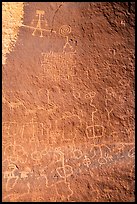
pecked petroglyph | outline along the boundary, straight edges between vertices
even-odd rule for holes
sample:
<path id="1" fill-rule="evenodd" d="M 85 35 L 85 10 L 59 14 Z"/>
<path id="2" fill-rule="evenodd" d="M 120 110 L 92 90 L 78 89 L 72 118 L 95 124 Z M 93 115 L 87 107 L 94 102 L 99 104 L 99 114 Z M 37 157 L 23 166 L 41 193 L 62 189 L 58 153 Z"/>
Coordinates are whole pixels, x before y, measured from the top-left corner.
<path id="1" fill-rule="evenodd" d="M 63 45 L 63 50 L 64 52 L 69 50 L 70 52 L 74 52 L 74 50 L 73 46 L 70 45 L 69 41 L 69 37 L 68 37 L 71 32 L 72 28 L 71 30 L 71 26 L 67 25 L 65 25 L 61 26 L 61 28 L 59 30 L 59 34 L 64 37 L 66 38 L 66 42 L 64 46 Z"/>
<path id="2" fill-rule="evenodd" d="M 47 20 L 43 18 L 45 17 L 45 11 L 43 10 L 36 10 L 36 15 L 34 19 L 32 20 L 31 25 L 26 25 L 22 24 L 23 27 L 28 28 L 33 30 L 32 35 L 33 36 L 35 36 L 44 37 L 43 33 L 46 32 L 52 33 L 50 32 L 56 33 L 56 31 L 54 31 L 51 29 L 46 29 L 49 27 L 48 24 Z M 37 34 L 41 33 L 40 34 L 40 35 Z"/>
<path id="3" fill-rule="evenodd" d="M 53 82 L 61 82 L 61 80 L 66 79 L 64 80 L 72 81 L 74 76 L 75 76 L 75 69 L 76 65 L 75 56 L 76 55 L 75 52 L 66 52 L 58 53 L 51 52 L 47 53 L 42 53 L 41 68 L 42 66 L 44 77 L 48 79 L 53 80 Z M 51 73 L 51 69 L 52 71 L 52 76 Z"/>
<path id="4" fill-rule="evenodd" d="M 3 42 L 3 56 L 2 103 L 2 159 L 3 201 L 13 202 L 49 202 L 99 202 L 128 201 L 134 199 L 134 167 L 135 163 L 134 118 L 134 70 L 134 44 L 133 40 L 134 36 L 133 26 L 134 12 L 133 4 L 119 3 L 90 3 L 58 2 L 54 3 L 50 2 L 6 3 L 3 6 Z M 5 17 L 8 9 L 9 16 Z M 13 23 L 13 29 L 10 28 Z"/>
<path id="5" fill-rule="evenodd" d="M 46 189 L 47 188 L 56 186 L 58 194 L 59 195 L 64 196 L 66 196 L 61 198 L 64 199 L 62 200 L 67 199 L 69 200 L 71 196 L 74 193 L 72 188 L 70 185 L 69 181 L 71 177 L 72 176 L 76 174 L 82 174 L 87 172 L 87 167 L 91 176 L 95 176 L 94 175 L 93 171 L 98 167 L 98 169 L 100 165 L 104 167 L 105 169 L 105 165 L 112 165 L 116 162 L 121 162 L 123 158 L 124 159 L 128 158 L 132 159 L 132 155 L 130 158 L 129 156 L 129 152 L 131 152 L 133 148 L 131 150 L 131 147 L 135 144 L 131 143 L 132 144 L 124 143 L 126 144 L 120 143 L 115 143 L 117 144 L 109 143 L 111 144 L 98 145 L 94 150 L 94 154 L 92 148 L 96 146 L 91 146 L 92 150 L 89 155 L 85 148 L 84 154 L 83 157 L 81 153 L 81 156 L 76 158 L 75 153 L 67 162 L 63 159 L 67 151 L 66 147 L 63 148 L 65 149 L 50 150 L 45 152 L 41 151 L 41 154 L 44 158 L 48 153 L 53 159 L 48 165 L 45 159 L 43 164 L 47 164 L 42 167 L 42 162 L 37 172 L 33 171 L 30 167 L 24 168 L 26 169 L 19 171 L 21 170 L 16 167 L 16 165 L 9 165 L 9 170 L 3 172 L 3 177 L 5 181 L 6 179 L 6 191 L 9 192 L 13 190 L 11 189 L 17 188 L 17 187 L 21 181 L 25 180 L 30 181 L 29 184 L 30 185 L 29 189 L 32 189 L 32 184 L 31 179 L 36 180 L 42 178 L 43 178 L 43 183 Z M 119 146 L 123 146 L 128 147 L 123 153 L 125 154 L 124 158 L 120 156 L 119 148 L 116 150 L 118 151 L 117 158 L 115 158 L 115 149 Z M 80 165 L 78 167 L 77 164 L 77 159 L 81 159 Z M 75 161 L 75 165 L 69 164 L 71 160 Z M 63 191 L 61 190 L 60 185 L 63 185 L 64 187 Z M 58 152 L 59 154 L 59 158 L 55 156 Z M 72 150 L 76 153 L 77 150 Z M 99 149 L 100 153 L 98 155 L 98 151 Z M 54 151 L 55 155 L 52 153 Z M 119 159 L 119 155 L 120 157 L 122 159 Z M 65 190 L 66 186 L 68 188 Z M 89 147 L 87 148 L 90 148 L 90 144 Z M 22 196 L 22 194 L 19 195 Z"/>

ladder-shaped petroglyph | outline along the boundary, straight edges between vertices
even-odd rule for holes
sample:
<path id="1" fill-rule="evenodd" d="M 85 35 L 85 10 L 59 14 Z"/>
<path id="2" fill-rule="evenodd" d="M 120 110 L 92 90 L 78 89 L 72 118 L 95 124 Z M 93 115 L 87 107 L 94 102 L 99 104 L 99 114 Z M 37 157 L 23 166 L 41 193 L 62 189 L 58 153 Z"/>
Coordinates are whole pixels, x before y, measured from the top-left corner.
<path id="1" fill-rule="evenodd" d="M 36 15 L 34 19 L 33 19 L 31 23 L 33 25 L 21 25 L 24 27 L 29 28 L 33 30 L 32 34 L 33 36 L 37 36 L 36 33 L 40 33 L 40 35 L 41 36 L 37 35 L 42 38 L 43 36 L 44 38 L 44 32 L 53 33 L 51 32 L 55 33 L 57 32 L 52 29 L 48 29 L 48 27 L 49 27 L 46 19 L 45 18 L 45 11 L 43 10 L 36 10 Z"/>

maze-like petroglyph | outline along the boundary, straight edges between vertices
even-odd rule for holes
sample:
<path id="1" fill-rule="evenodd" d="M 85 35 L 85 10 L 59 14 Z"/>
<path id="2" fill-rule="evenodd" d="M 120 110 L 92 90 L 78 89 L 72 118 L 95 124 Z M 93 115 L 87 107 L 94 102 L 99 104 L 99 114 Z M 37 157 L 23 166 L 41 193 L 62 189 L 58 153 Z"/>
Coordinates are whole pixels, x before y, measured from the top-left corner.
<path id="1" fill-rule="evenodd" d="M 49 53 L 42 53 L 42 56 L 41 65 L 43 69 L 44 77 L 50 80 L 53 80 L 53 82 L 59 82 L 64 79 L 66 80 L 70 80 L 71 81 L 75 75 L 75 69 L 76 65 L 75 56 L 75 52 L 67 52 L 55 53 L 51 52 Z"/>
<path id="2" fill-rule="evenodd" d="M 133 94 L 131 90 L 133 78 L 134 59 L 133 50 L 130 48 L 134 45 L 130 43 L 130 47 L 125 45 L 129 22 L 119 16 L 115 2 L 112 6 L 112 10 L 118 17 L 112 22 L 107 9 L 102 12 L 101 5 L 95 4 L 83 7 L 83 4 L 77 4 L 77 9 L 73 10 L 75 4 L 61 2 L 56 4 L 50 3 L 35 2 L 31 10 L 31 2 L 19 5 L 25 10 L 20 12 L 20 33 L 15 51 L 10 55 L 7 65 L 4 65 L 4 77 L 2 95 L 3 113 L 2 132 L 3 136 L 2 145 L 2 157 L 3 201 L 11 202 L 34 201 L 42 202 L 47 201 L 61 202 L 94 201 L 107 201 L 120 200 L 125 201 L 127 196 L 133 194 L 135 148 L 134 139 L 134 123 L 133 125 L 134 113 Z M 115 29 L 105 28 L 108 24 L 113 27 L 115 24 Z M 25 12 L 24 19 L 24 23 L 22 23 L 22 13 Z M 132 27 L 131 25 L 130 34 L 132 39 Z M 125 30 L 120 31 L 119 25 Z M 95 15 L 100 12 L 104 15 Z M 98 26 L 103 25 L 102 30 Z M 90 14 L 93 8 L 92 17 Z M 105 9 L 107 4 L 103 4 Z M 129 59 L 128 64 L 125 59 Z M 121 12 L 122 15 L 127 12 Z M 113 12 L 109 13 L 113 16 Z M 4 18 L 8 19 L 4 14 Z"/>

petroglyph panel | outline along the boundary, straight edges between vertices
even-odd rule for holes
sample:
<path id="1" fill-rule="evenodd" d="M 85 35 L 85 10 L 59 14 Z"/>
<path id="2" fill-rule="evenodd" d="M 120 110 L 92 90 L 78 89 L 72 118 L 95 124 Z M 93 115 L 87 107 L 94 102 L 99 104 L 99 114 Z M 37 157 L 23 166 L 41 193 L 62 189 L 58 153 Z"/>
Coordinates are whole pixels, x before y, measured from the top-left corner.
<path id="1" fill-rule="evenodd" d="M 74 52 L 65 52 L 57 53 L 52 52 L 48 53 L 42 53 L 41 62 L 41 66 L 43 71 L 44 77 L 45 78 L 48 80 L 52 80 L 54 84 L 55 83 L 58 83 L 62 81 L 62 80 L 66 80 L 73 81 L 73 77 L 77 74 L 75 73 L 76 68 L 76 64 L 75 57 L 76 53 Z"/>
<path id="2" fill-rule="evenodd" d="M 3 202 L 100 202 L 134 202 L 135 160 L 135 146 L 134 83 L 134 69 L 135 53 L 134 30 L 135 6 L 134 2 L 89 2 L 85 3 L 79 2 L 3 2 L 2 7 L 2 58 L 2 172 L 2 196 Z"/>

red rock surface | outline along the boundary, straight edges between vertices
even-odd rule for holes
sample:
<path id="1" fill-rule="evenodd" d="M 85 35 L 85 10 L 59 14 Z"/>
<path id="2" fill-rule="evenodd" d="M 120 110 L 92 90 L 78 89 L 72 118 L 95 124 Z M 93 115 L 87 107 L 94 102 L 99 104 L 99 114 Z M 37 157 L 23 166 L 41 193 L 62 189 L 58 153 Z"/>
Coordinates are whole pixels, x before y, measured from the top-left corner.
<path id="1" fill-rule="evenodd" d="M 3 167 L 3 201 L 69 201 L 73 202 L 82 201 L 97 202 L 134 201 L 134 86 L 135 30 L 134 26 L 135 10 L 134 3 L 108 3 L 56 2 L 29 2 L 23 4 L 20 20 L 17 26 L 16 17 L 9 25 L 7 17 L 3 18 L 3 43 L 12 38 L 13 28 L 16 33 L 13 38 L 14 44 L 8 41 L 9 51 L 3 46 L 2 91 Z M 3 3 L 3 17 L 6 8 L 12 17 L 12 4 Z"/>

